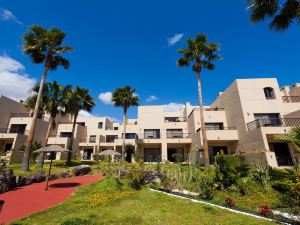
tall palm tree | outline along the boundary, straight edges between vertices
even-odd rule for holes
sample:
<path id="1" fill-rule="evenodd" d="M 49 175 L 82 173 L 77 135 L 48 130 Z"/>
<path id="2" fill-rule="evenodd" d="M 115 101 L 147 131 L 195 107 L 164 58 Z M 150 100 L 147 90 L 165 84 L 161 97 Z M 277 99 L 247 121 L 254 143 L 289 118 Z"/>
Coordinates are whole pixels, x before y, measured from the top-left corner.
<path id="1" fill-rule="evenodd" d="M 44 139 L 43 141 L 43 145 L 46 146 L 52 129 L 53 130 L 54 130 L 56 126 L 55 120 L 57 115 L 59 114 L 63 115 L 64 111 L 65 105 L 64 105 L 67 94 L 71 87 L 70 85 L 64 86 L 58 84 L 57 81 L 53 81 L 55 82 L 49 82 L 45 83 L 41 104 L 43 112 L 44 112 L 50 115 L 49 121 L 49 125 Z M 25 104 L 26 107 L 28 108 L 35 107 L 30 103 L 35 102 L 36 102 L 37 96 L 39 89 L 39 85 L 36 85 L 33 89 L 34 94 L 26 99 Z M 36 165 L 43 166 L 44 158 L 44 153 L 41 153 L 39 159 Z"/>
<path id="2" fill-rule="evenodd" d="M 297 126 L 292 128 L 289 133 L 285 134 L 282 134 L 275 136 L 275 139 L 280 141 L 293 144 L 297 152 L 300 152 L 300 125 Z"/>
<path id="3" fill-rule="evenodd" d="M 276 31 L 283 31 L 287 29 L 293 22 L 299 23 L 300 19 L 300 0 L 287 0 L 283 1 L 275 0 L 247 0 L 248 4 L 249 4 L 248 8 L 252 11 L 250 18 L 251 22 L 255 23 L 260 22 L 268 18 L 272 18 L 272 19 L 269 25 L 269 28 Z"/>
<path id="4" fill-rule="evenodd" d="M 68 154 L 67 158 L 66 165 L 70 166 L 71 164 L 72 155 L 74 138 L 74 133 L 76 125 L 78 115 L 80 110 L 84 110 L 90 112 L 95 105 L 95 101 L 93 97 L 91 97 L 88 90 L 84 88 L 81 88 L 77 86 L 75 89 L 70 89 L 68 92 L 65 102 L 65 107 L 66 113 L 72 114 L 73 118 L 72 134 L 71 139 L 68 148 L 71 151 Z"/>
<path id="5" fill-rule="evenodd" d="M 200 116 L 202 136 L 204 152 L 204 162 L 206 169 L 209 165 L 209 158 L 207 138 L 204 119 L 204 113 L 201 87 L 200 74 L 203 68 L 205 69 L 212 70 L 214 69 L 214 64 L 211 62 L 220 58 L 220 56 L 216 53 L 219 49 L 219 45 L 214 43 L 207 43 L 207 37 L 203 34 L 198 34 L 195 39 L 188 38 L 186 42 L 188 44 L 186 49 L 182 48 L 177 51 L 184 56 L 177 61 L 177 65 L 180 67 L 188 67 L 192 62 L 192 69 L 196 74 L 198 86 L 198 90 L 200 111 Z"/>
<path id="6" fill-rule="evenodd" d="M 125 138 L 126 134 L 127 118 L 127 113 L 130 106 L 138 106 L 139 104 L 140 99 L 139 98 L 135 93 L 136 90 L 133 88 L 129 86 L 125 86 L 124 88 L 117 88 L 112 95 L 112 102 L 113 100 L 115 106 L 118 107 L 122 107 L 123 109 L 123 133 L 122 152 L 122 161 L 126 160 L 125 159 Z"/>
<path id="7" fill-rule="evenodd" d="M 60 65 L 66 69 L 70 68 L 69 67 L 69 61 L 60 55 L 66 52 L 70 52 L 72 48 L 67 46 L 63 46 L 62 43 L 66 35 L 66 34 L 57 28 L 52 28 L 48 30 L 36 25 L 32 25 L 29 29 L 27 33 L 23 37 L 24 41 L 23 48 L 24 53 L 30 57 L 35 64 L 44 64 L 44 69 L 40 83 L 39 89 L 36 102 L 32 120 L 31 125 L 26 143 L 22 165 L 22 170 L 29 170 L 29 163 L 31 151 L 32 144 L 36 122 L 37 117 L 39 110 L 47 74 L 49 70 L 56 70 Z"/>

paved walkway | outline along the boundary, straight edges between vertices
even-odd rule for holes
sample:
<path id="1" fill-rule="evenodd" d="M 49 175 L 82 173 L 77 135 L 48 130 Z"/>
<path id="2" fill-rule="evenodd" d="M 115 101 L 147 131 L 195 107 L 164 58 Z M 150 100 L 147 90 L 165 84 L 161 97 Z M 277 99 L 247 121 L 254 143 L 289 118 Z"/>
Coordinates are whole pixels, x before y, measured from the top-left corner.
<path id="1" fill-rule="evenodd" d="M 75 191 L 76 187 L 84 185 L 94 182 L 102 178 L 99 176 L 82 176 L 56 180 L 49 182 L 49 190 L 45 192 L 45 182 L 41 183 L 37 183 L 20 188 L 1 194 L 0 195 L 0 199 L 5 201 L 4 207 L 0 213 L 0 224 L 3 223 L 7 224 L 11 222 L 28 216 L 56 205 L 70 197 Z"/>

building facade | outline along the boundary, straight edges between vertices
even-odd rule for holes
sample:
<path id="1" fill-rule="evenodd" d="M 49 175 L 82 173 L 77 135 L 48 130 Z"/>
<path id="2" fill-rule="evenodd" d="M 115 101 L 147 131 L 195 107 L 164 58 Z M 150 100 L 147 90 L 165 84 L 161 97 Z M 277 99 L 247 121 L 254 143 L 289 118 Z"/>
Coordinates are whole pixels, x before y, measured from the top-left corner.
<path id="1" fill-rule="evenodd" d="M 267 164 L 273 167 L 292 165 L 300 156 L 292 145 L 277 141 L 275 135 L 288 133 L 291 128 L 300 124 L 300 84 L 279 88 L 277 79 L 273 78 L 264 79 L 237 79 L 223 92 L 219 94 L 214 102 L 209 106 L 204 107 L 205 124 L 208 140 L 210 161 L 213 162 L 214 156 L 222 150 L 226 154 L 240 154 L 244 156 L 247 162 Z M 125 137 L 126 143 L 135 146 L 134 158 L 149 162 L 168 162 L 181 161 L 191 163 L 203 163 L 203 155 L 199 107 L 193 106 L 187 101 L 179 111 L 169 111 L 163 106 L 138 106 L 137 119 L 128 119 Z M 109 148 L 120 152 L 122 151 L 123 124 L 113 122 L 106 117 L 88 117 L 78 116 L 74 137 L 73 149 L 78 152 L 82 160 L 93 160 L 98 153 Z M 3 128 L 0 135 L 0 146 L 7 152 L 15 151 L 26 142 L 26 132 L 29 128 L 31 119 L 30 115 L 24 108 L 22 104 L 1 96 L 0 101 L 0 123 Z M 68 148 L 72 129 L 72 123 L 70 118 L 58 118 L 56 129 L 51 135 L 47 144 L 56 144 Z M 35 134 L 35 140 L 42 141 L 48 125 L 47 116 L 39 119 Z M 58 154 L 55 159 L 65 159 L 65 155 Z"/>

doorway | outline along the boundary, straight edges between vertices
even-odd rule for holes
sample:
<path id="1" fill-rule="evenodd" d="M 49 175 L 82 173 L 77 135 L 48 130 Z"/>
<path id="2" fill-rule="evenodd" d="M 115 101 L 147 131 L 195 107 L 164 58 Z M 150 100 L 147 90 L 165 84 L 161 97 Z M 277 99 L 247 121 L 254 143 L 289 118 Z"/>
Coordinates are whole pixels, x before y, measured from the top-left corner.
<path id="1" fill-rule="evenodd" d="M 278 166 L 289 166 L 293 165 L 292 159 L 291 157 L 289 148 L 287 143 L 270 143 L 270 148 L 275 154 Z"/>

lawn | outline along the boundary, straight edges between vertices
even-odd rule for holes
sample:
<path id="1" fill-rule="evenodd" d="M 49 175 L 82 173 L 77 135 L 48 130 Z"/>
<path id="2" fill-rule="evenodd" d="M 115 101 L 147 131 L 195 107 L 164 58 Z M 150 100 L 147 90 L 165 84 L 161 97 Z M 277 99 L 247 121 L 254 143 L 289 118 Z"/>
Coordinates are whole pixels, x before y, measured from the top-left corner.
<path id="1" fill-rule="evenodd" d="M 14 222 L 13 224 L 47 225 L 54 224 L 72 225 L 79 224 L 120 224 L 124 225 L 159 224 L 177 225 L 182 224 L 241 224 L 245 225 L 250 224 L 276 224 L 274 223 L 252 218 L 216 208 L 203 205 L 186 200 L 171 197 L 161 193 L 153 192 L 146 188 L 139 191 L 134 191 L 126 187 L 128 185 L 122 185 L 114 179 L 110 178 L 104 180 L 84 187 L 79 188 L 76 194 L 62 204 L 19 221 Z"/>

